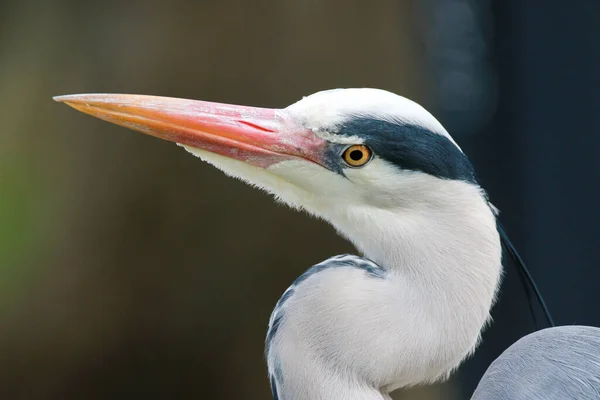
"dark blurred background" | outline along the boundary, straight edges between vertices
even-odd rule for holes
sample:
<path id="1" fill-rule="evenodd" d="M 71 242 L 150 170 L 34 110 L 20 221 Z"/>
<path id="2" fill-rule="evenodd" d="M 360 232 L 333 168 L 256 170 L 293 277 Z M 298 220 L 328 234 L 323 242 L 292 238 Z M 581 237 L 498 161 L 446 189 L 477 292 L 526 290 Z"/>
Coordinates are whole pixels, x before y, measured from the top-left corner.
<path id="1" fill-rule="evenodd" d="M 305 268 L 331 255 L 354 250 L 327 225 L 274 204 L 269 197 L 226 176 L 171 144 L 120 128 L 78 113 L 51 100 L 52 95 L 88 92 L 141 93 L 281 108 L 315 91 L 338 87 L 379 87 L 421 102 L 439 118 L 471 158 L 494 203 L 503 211 L 501 218 L 530 267 L 558 323 L 600 325 L 600 231 L 600 157 L 600 1 L 444 0 L 193 0 L 156 1 L 0 0 L 0 399 L 270 399 L 262 346 L 269 314 L 281 293 Z M 518 338 L 535 329 L 515 268 L 509 264 L 500 300 L 493 310 L 494 324 L 485 332 L 483 345 L 447 384 L 397 393 L 396 399 L 467 399 L 489 362 Z"/>

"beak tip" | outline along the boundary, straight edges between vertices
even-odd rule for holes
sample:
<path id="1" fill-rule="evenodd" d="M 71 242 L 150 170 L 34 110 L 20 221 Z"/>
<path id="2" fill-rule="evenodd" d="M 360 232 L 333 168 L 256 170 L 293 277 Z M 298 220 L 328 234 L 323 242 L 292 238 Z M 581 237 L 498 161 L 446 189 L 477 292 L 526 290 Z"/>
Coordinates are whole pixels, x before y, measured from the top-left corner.
<path id="1" fill-rule="evenodd" d="M 70 95 L 65 95 L 53 96 L 52 99 L 57 102 L 62 103 L 68 103 L 80 101 L 84 95 L 72 94 Z"/>
<path id="2" fill-rule="evenodd" d="M 77 95 L 61 95 L 59 96 L 53 96 L 52 99 L 57 102 L 59 103 L 63 103 L 72 107 L 74 103 L 77 103 Z"/>
<path id="3" fill-rule="evenodd" d="M 82 102 L 107 102 L 111 101 L 113 97 L 117 97 L 120 95 L 115 95 L 92 93 L 88 93 L 86 94 L 73 94 L 54 96 L 52 97 L 54 101 L 59 102 L 71 103 Z"/>

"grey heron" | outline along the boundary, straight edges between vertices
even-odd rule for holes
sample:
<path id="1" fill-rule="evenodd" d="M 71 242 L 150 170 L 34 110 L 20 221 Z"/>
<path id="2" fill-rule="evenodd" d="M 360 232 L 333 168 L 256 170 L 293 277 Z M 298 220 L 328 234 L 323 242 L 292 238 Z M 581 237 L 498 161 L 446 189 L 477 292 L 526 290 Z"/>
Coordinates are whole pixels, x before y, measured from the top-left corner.
<path id="1" fill-rule="evenodd" d="M 54 99 L 101 119 L 174 142 L 228 174 L 271 193 L 279 201 L 330 222 L 340 234 L 352 242 L 362 255 L 339 255 L 312 266 L 283 293 L 270 318 L 266 342 L 266 355 L 273 396 L 278 400 L 389 399 L 389 393 L 395 389 L 442 380 L 449 376 L 476 348 L 483 328 L 488 324 L 502 276 L 502 243 L 506 238 L 497 223 L 497 212 L 480 186 L 470 161 L 442 125 L 420 105 L 386 90 L 366 89 L 333 89 L 315 93 L 281 110 L 141 95 L 95 94 L 61 96 Z M 476 393 L 486 393 L 487 384 Z M 490 377 L 481 382 L 497 382 Z M 596 349 L 598 342 L 587 341 Z"/>

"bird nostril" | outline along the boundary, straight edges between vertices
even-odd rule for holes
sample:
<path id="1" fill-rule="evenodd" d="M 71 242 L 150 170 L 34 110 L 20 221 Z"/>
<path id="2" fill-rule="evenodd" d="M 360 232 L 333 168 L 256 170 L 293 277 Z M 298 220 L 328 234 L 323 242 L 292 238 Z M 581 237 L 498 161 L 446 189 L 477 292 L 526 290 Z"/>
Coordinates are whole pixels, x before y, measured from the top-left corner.
<path id="1" fill-rule="evenodd" d="M 269 133 L 275 132 L 275 131 L 256 124 L 243 120 L 237 120 L 237 122 L 265 132 L 271 132 Z"/>

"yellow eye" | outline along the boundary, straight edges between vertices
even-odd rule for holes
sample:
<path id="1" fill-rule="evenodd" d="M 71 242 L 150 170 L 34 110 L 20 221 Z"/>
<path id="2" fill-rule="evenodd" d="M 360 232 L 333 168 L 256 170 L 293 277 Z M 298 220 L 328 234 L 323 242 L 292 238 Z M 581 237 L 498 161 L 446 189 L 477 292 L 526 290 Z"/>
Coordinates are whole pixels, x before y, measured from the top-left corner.
<path id="1" fill-rule="evenodd" d="M 363 145 L 352 145 L 345 150 L 342 156 L 345 162 L 350 166 L 355 167 L 359 167 L 364 165 L 370 161 L 372 157 L 372 153 L 370 149 Z"/>

